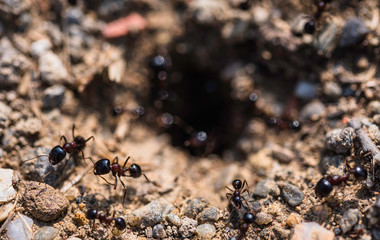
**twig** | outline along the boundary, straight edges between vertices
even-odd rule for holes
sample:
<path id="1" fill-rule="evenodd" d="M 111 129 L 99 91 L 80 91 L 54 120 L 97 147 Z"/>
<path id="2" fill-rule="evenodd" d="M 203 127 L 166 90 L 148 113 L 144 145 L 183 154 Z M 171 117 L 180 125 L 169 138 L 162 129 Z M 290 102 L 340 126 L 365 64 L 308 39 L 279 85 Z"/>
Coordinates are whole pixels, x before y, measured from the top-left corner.
<path id="1" fill-rule="evenodd" d="M 25 219 L 21 214 L 17 213 L 17 214 L 20 218 L 22 222 L 26 225 L 27 228 L 30 232 L 31 233 L 33 234 L 33 231 Z"/>
<path id="2" fill-rule="evenodd" d="M 84 175 L 90 171 L 93 167 L 92 165 L 88 165 L 86 169 L 81 173 L 74 178 L 74 179 L 67 184 L 63 186 L 60 190 L 63 194 L 64 193 L 69 190 L 72 186 L 79 182 L 84 176 Z"/>

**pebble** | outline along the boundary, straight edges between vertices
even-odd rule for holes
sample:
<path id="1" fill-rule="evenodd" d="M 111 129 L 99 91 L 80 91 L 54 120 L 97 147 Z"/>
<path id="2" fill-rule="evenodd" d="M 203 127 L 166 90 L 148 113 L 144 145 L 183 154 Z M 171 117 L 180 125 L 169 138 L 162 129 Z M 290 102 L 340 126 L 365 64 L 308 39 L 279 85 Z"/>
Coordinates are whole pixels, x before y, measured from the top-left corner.
<path id="1" fill-rule="evenodd" d="M 280 189 L 276 183 L 272 180 L 270 179 L 266 179 L 261 181 L 257 184 L 253 193 L 253 195 L 257 197 L 266 198 L 268 194 L 268 193 L 275 197 L 280 195 Z"/>
<path id="2" fill-rule="evenodd" d="M 26 184 L 26 188 L 28 189 L 23 196 L 22 200 L 24 208 L 35 218 L 42 221 L 49 221 L 57 219 L 59 217 L 64 215 L 68 207 L 69 203 L 68 201 L 61 192 L 48 185 L 39 183 L 39 182 L 28 181 Z"/>
<path id="3" fill-rule="evenodd" d="M 170 213 L 166 215 L 166 220 L 173 224 L 174 225 L 178 227 L 181 225 L 181 220 L 177 214 L 173 213 Z"/>
<path id="4" fill-rule="evenodd" d="M 16 132 L 21 134 L 22 135 L 27 135 L 31 136 L 36 135 L 39 133 L 42 128 L 42 124 L 40 119 L 36 118 L 27 118 L 26 120 L 22 119 L 19 121 L 17 123 L 15 127 Z"/>
<path id="5" fill-rule="evenodd" d="M 290 239 L 291 240 L 333 240 L 335 236 L 333 232 L 326 229 L 319 225 L 318 223 L 314 222 L 305 222 L 300 224 L 299 224 L 293 229 L 293 233 Z"/>
<path id="6" fill-rule="evenodd" d="M 218 208 L 214 207 L 209 207 L 205 209 L 198 215 L 197 219 L 198 221 L 198 222 L 202 223 L 212 221 L 217 221 L 218 219 Z"/>
<path id="7" fill-rule="evenodd" d="M 317 120 L 323 115 L 325 111 L 325 107 L 324 104 L 319 101 L 312 101 L 304 106 L 300 112 L 300 115 L 301 119 L 308 120 L 316 121 Z"/>
<path id="8" fill-rule="evenodd" d="M 281 188 L 282 194 L 282 196 L 287 203 L 292 206 L 297 206 L 301 204 L 304 198 L 304 193 L 297 187 L 291 184 L 287 184 Z"/>
<path id="9" fill-rule="evenodd" d="M 7 230 L 7 236 L 9 240 L 27 240 L 32 239 L 34 233 L 29 230 L 32 226 L 34 221 L 30 218 L 24 215 L 20 214 L 20 215 L 25 221 L 25 222 L 19 217 L 15 217 L 11 222 L 9 222 L 5 229 Z M 29 227 L 29 228 L 24 224 L 27 223 Z"/>
<path id="10" fill-rule="evenodd" d="M 376 114 L 380 114 L 380 101 L 372 101 L 368 104 L 367 108 L 367 112 L 368 110 L 369 114 L 373 115 Z"/>
<path id="11" fill-rule="evenodd" d="M 197 221 L 194 220 L 190 218 L 186 217 L 185 216 L 182 220 L 182 224 L 180 228 L 179 229 L 179 233 L 182 237 L 187 238 L 189 238 L 195 233 L 197 225 Z"/>
<path id="12" fill-rule="evenodd" d="M 343 91 L 340 85 L 335 82 L 331 81 L 327 81 L 323 86 L 323 92 L 329 99 L 334 100 L 338 99 L 342 94 Z"/>
<path id="13" fill-rule="evenodd" d="M 274 145 L 272 148 L 272 152 L 273 158 L 278 160 L 279 161 L 283 163 L 288 163 L 294 159 L 295 159 L 295 154 L 290 149 L 282 147 L 278 145 Z"/>
<path id="14" fill-rule="evenodd" d="M 0 203 L 4 203 L 10 201 L 15 198 L 17 193 L 15 189 L 13 187 L 12 180 L 14 173 L 15 172 L 11 169 L 0 168 Z"/>
<path id="15" fill-rule="evenodd" d="M 38 66 L 42 80 L 52 85 L 54 84 L 67 82 L 69 78 L 69 75 L 62 62 L 58 56 L 52 52 L 48 51 L 43 54 L 40 57 L 38 62 Z"/>
<path id="16" fill-rule="evenodd" d="M 53 227 L 47 226 L 45 226 L 37 230 L 37 232 L 35 234 L 33 239 L 36 240 L 52 240 L 58 235 L 59 231 L 59 230 Z"/>
<path id="17" fill-rule="evenodd" d="M 289 227 L 293 227 L 300 223 L 300 221 L 297 214 L 293 213 L 292 213 L 287 217 L 286 222 L 286 223 Z"/>
<path id="18" fill-rule="evenodd" d="M 33 57 L 38 57 L 40 56 L 51 49 L 52 48 L 52 44 L 51 44 L 50 40 L 45 38 L 46 39 L 41 39 L 36 41 L 31 44 L 30 48 L 30 52 Z"/>
<path id="19" fill-rule="evenodd" d="M 14 208 L 14 203 L 10 202 L 9 203 L 1 204 L 0 207 L 0 222 L 4 221 L 9 215 Z"/>
<path id="20" fill-rule="evenodd" d="M 45 109 L 59 108 L 62 104 L 65 96 L 65 87 L 62 85 L 54 85 L 44 90 L 43 95 L 43 101 L 42 99 L 43 105 L 41 106 Z"/>
<path id="21" fill-rule="evenodd" d="M 299 81 L 298 81 L 295 87 L 295 96 L 301 99 L 308 101 L 313 99 L 317 97 L 317 84 L 306 81 L 301 81 L 303 80 Z"/>
<path id="22" fill-rule="evenodd" d="M 166 233 L 165 230 L 164 225 L 160 224 L 158 224 L 153 227 L 153 234 L 152 232 L 153 238 L 157 239 L 161 239 L 166 237 Z"/>
<path id="23" fill-rule="evenodd" d="M 128 219 L 129 224 L 132 226 L 136 226 L 142 224 L 144 224 L 144 226 L 151 226 L 151 227 L 162 221 L 163 217 L 162 211 L 162 207 L 158 201 L 154 201 L 134 211 Z"/>
<path id="24" fill-rule="evenodd" d="M 354 17 L 346 21 L 345 25 L 342 30 L 342 33 L 340 38 L 339 45 L 341 47 L 346 47 L 354 45 L 359 43 L 363 40 L 365 36 L 369 31 L 370 30 L 366 27 L 364 22 L 359 18 Z"/>
<path id="25" fill-rule="evenodd" d="M 272 222 L 272 216 L 266 213 L 262 212 L 261 212 L 256 215 L 255 223 L 259 225 L 266 225 Z"/>
<path id="26" fill-rule="evenodd" d="M 342 231 L 343 234 L 347 233 L 349 231 L 357 224 L 360 219 L 360 211 L 357 209 L 348 209 L 340 220 L 340 227 Z"/>
<path id="27" fill-rule="evenodd" d="M 351 149 L 353 145 L 353 141 L 355 133 L 354 129 L 351 127 L 346 127 L 348 128 L 340 129 L 334 129 L 326 134 L 325 142 L 326 148 L 340 154 L 348 153 L 346 152 Z"/>
<path id="28" fill-rule="evenodd" d="M 209 224 L 205 223 L 207 224 L 204 224 L 197 226 L 196 231 L 200 238 L 203 239 L 211 239 L 215 236 L 216 232 L 216 228 L 213 225 Z"/>
<path id="29" fill-rule="evenodd" d="M 188 199 L 187 204 L 188 205 L 185 210 L 185 215 L 191 218 L 195 218 L 208 204 L 204 198 L 198 198 L 196 199 L 189 200 Z"/>
<path id="30" fill-rule="evenodd" d="M 334 50 L 336 46 L 336 42 L 338 31 L 338 25 L 334 22 L 332 22 L 328 24 L 318 33 L 318 37 L 315 37 L 313 41 L 313 46 L 317 49 L 319 53 L 323 54 L 328 55 Z"/>

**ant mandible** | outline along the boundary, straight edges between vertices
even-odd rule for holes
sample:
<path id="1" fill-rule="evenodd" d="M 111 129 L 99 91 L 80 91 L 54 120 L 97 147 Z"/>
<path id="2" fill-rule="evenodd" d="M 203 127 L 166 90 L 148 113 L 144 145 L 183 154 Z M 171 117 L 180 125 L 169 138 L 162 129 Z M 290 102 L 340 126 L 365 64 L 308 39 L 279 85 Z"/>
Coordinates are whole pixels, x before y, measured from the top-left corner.
<path id="1" fill-rule="evenodd" d="M 93 227 L 91 228 L 94 228 L 96 218 L 97 219 L 99 219 L 101 223 L 105 223 L 108 224 L 112 223 L 112 221 L 114 221 L 115 227 L 119 230 L 124 230 L 126 227 L 126 223 L 124 219 L 120 217 L 116 218 L 114 216 L 114 212 L 112 217 L 107 217 L 104 213 L 100 212 L 97 211 L 99 210 L 93 209 L 89 209 L 86 214 L 86 218 L 90 220 L 93 220 Z"/>
<path id="2" fill-rule="evenodd" d="M 360 165 L 355 167 L 355 168 L 350 170 L 348 174 L 345 174 L 341 176 L 330 176 L 321 178 L 317 183 L 315 188 L 315 192 L 317 196 L 322 198 L 328 196 L 332 191 L 334 186 L 338 185 L 343 182 L 349 179 L 350 174 L 353 174 L 356 179 L 359 180 L 365 180 L 367 177 L 367 171 L 364 167 Z"/>
<path id="3" fill-rule="evenodd" d="M 232 183 L 234 190 L 231 189 L 227 186 L 224 187 L 231 191 L 234 193 L 226 193 L 226 196 L 229 201 L 229 202 L 233 202 L 235 206 L 236 207 L 240 209 L 242 205 L 242 201 L 244 200 L 246 204 L 248 209 L 250 208 L 247 201 L 246 200 L 243 196 L 240 195 L 247 191 L 249 195 L 248 186 L 248 185 L 245 179 L 243 182 L 239 179 L 235 179 Z M 247 185 L 247 188 L 244 187 Z"/>
<path id="4" fill-rule="evenodd" d="M 45 155 L 39 155 L 35 157 L 25 160 L 22 163 L 44 156 L 48 156 L 49 161 L 52 165 L 56 165 L 61 162 L 65 159 L 67 153 L 70 154 L 69 158 L 70 158 L 72 154 L 82 152 L 82 156 L 85 160 L 83 150 L 85 148 L 86 144 L 90 139 L 94 139 L 94 136 L 92 136 L 87 139 L 85 139 L 81 136 L 75 136 L 74 131 L 75 133 L 75 125 L 74 123 L 72 129 L 72 133 L 73 141 L 69 143 L 64 135 L 61 136 L 60 140 L 60 142 L 63 138 L 65 142 L 62 146 L 58 145 L 52 148 L 48 155 L 44 154 Z M 48 175 L 52 172 L 50 170 L 42 179 L 42 180 Z M 68 160 L 68 159 L 67 159 L 63 168 L 64 170 L 67 164 Z"/>
<path id="5" fill-rule="evenodd" d="M 134 163 L 129 167 L 125 167 L 127 163 L 130 158 L 130 156 L 129 155 L 122 167 L 118 164 L 118 157 L 116 156 L 112 162 L 112 165 L 110 161 L 110 160 L 106 158 L 99 160 L 98 161 L 94 163 L 94 174 L 99 176 L 109 184 L 114 185 L 114 189 L 116 189 L 117 185 L 117 176 L 125 189 L 126 187 L 121 178 L 123 176 L 135 178 L 139 178 L 142 174 L 144 176 L 147 181 L 152 183 L 142 171 L 140 166 L 139 165 Z M 112 174 L 115 178 L 115 183 L 113 184 L 109 182 L 103 177 L 100 175 L 104 175 L 109 173 L 112 172 Z M 93 162 L 92 158 L 90 156 L 89 159 Z M 126 172 L 129 172 L 129 175 L 125 175 Z"/>
<path id="6" fill-rule="evenodd" d="M 243 217 L 242 222 L 240 225 L 240 232 L 237 236 L 229 238 L 231 239 L 229 240 L 238 240 L 242 239 L 245 235 L 249 228 L 250 224 L 254 223 L 256 217 L 255 216 L 251 211 L 247 211 L 249 212 L 244 213 Z"/>

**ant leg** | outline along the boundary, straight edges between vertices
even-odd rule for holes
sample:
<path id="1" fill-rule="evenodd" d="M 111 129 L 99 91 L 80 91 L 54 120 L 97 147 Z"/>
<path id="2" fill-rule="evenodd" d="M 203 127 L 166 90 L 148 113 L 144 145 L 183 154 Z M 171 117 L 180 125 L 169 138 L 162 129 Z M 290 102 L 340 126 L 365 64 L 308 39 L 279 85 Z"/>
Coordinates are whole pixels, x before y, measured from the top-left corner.
<path id="1" fill-rule="evenodd" d="M 247 200 L 242 196 L 241 197 L 244 201 L 249 211 L 251 212 L 251 210 L 250 205 L 249 205 Z M 240 207 L 241 207 L 241 206 L 240 205 Z"/>
<path id="2" fill-rule="evenodd" d="M 89 138 L 85 140 L 85 142 L 90 141 L 88 140 L 93 139 L 95 142 L 95 140 L 94 136 L 93 136 L 89 137 Z"/>
<path id="3" fill-rule="evenodd" d="M 45 156 L 50 156 L 48 155 L 38 155 L 38 156 L 24 160 L 21 162 L 21 165 L 26 162 L 37 158 Z"/>
<path id="4" fill-rule="evenodd" d="M 235 191 L 233 190 L 227 186 L 225 186 L 225 188 L 233 192 Z"/>
<path id="5" fill-rule="evenodd" d="M 122 180 L 121 181 L 121 177 L 119 175 L 119 179 L 124 189 L 126 188 L 126 187 Z"/>
<path id="6" fill-rule="evenodd" d="M 105 178 L 100 175 L 97 175 L 100 177 L 107 183 L 110 185 L 115 185 L 112 183 L 108 182 Z"/>
<path id="7" fill-rule="evenodd" d="M 155 182 L 150 181 L 147 176 L 143 173 L 142 174 L 148 182 L 153 184 L 154 185 L 158 187 L 161 187 L 161 185 Z"/>
<path id="8" fill-rule="evenodd" d="M 115 180 L 114 189 L 118 188 L 117 187 L 117 177 L 115 175 Z"/>
<path id="9" fill-rule="evenodd" d="M 118 163 L 118 156 L 117 156 L 113 159 L 112 164 L 116 163 L 117 165 Z"/>
<path id="10" fill-rule="evenodd" d="M 73 123 L 72 130 L 72 137 L 74 140 L 75 137 L 75 133 L 74 135 L 75 129 L 75 123 Z"/>
<path id="11" fill-rule="evenodd" d="M 86 158 L 84 158 L 84 161 L 85 159 L 90 159 L 94 165 L 95 163 L 91 157 L 86 157 Z M 83 153 L 83 150 L 82 153 Z M 84 157 L 84 156 L 83 157 Z"/>
<path id="12" fill-rule="evenodd" d="M 51 170 L 40 179 L 40 183 L 43 182 L 44 182 L 44 180 L 49 174 L 53 172 L 53 169 Z"/>
<path id="13" fill-rule="evenodd" d="M 67 141 L 67 140 L 65 136 L 63 134 L 60 139 L 60 142 L 63 138 L 66 145 Z"/>
<path id="14" fill-rule="evenodd" d="M 125 163 L 124 163 L 122 168 L 124 169 L 127 163 L 130 158 L 130 157 L 129 155 L 125 161 Z"/>
<path id="15" fill-rule="evenodd" d="M 125 202 L 127 191 L 126 187 L 124 190 L 123 199 L 122 205 L 123 207 Z"/>

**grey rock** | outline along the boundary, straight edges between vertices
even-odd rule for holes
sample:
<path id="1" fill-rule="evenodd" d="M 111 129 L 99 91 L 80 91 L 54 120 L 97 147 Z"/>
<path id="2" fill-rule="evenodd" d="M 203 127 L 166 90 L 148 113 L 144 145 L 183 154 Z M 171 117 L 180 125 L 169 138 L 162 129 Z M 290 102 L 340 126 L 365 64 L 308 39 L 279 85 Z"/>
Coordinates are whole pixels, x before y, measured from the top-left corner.
<path id="1" fill-rule="evenodd" d="M 143 224 L 146 226 L 153 226 L 162 221 L 163 217 L 162 211 L 162 207 L 158 201 L 154 201 L 134 211 L 130 217 L 128 219 L 129 224 L 133 226 L 137 226 L 138 225 Z"/>
<path id="2" fill-rule="evenodd" d="M 342 94 L 343 91 L 340 85 L 335 82 L 331 81 L 327 81 L 323 86 L 323 92 L 328 98 L 333 100 L 339 98 Z"/>
<path id="3" fill-rule="evenodd" d="M 65 87 L 62 85 L 55 85 L 46 89 L 43 93 L 43 103 L 42 107 L 46 109 L 59 108 L 62 104 L 64 99 L 65 93 Z"/>
<path id="4" fill-rule="evenodd" d="M 195 199 L 189 200 L 187 202 L 188 205 L 185 210 L 185 215 L 191 218 L 195 218 L 208 204 L 204 198 L 199 198 Z"/>
<path id="5" fill-rule="evenodd" d="M 68 82 L 69 80 L 69 75 L 61 60 L 57 55 L 50 51 L 48 51 L 43 54 L 40 57 L 38 62 L 38 66 L 42 80 L 52 85 L 54 84 Z"/>
<path id="6" fill-rule="evenodd" d="M 274 145 L 272 148 L 272 154 L 274 158 L 283 163 L 288 163 L 294 159 L 295 159 L 295 155 L 290 149 L 283 147 L 282 147 L 278 145 Z"/>
<path id="7" fill-rule="evenodd" d="M 326 140 L 325 138 L 326 148 L 335 152 L 339 154 L 343 154 L 348 152 L 352 147 L 353 145 L 353 141 L 355 133 L 354 129 L 350 127 L 348 127 L 341 130 L 342 129 L 334 129 L 326 134 Z"/>
<path id="8" fill-rule="evenodd" d="M 198 221 L 198 222 L 202 223 L 212 221 L 217 221 L 218 219 L 218 209 L 215 207 L 209 207 L 205 209 L 198 215 L 197 219 Z"/>
<path id="9" fill-rule="evenodd" d="M 35 135 L 39 133 L 42 127 L 42 124 L 40 119 L 36 118 L 29 118 L 25 120 L 23 119 L 17 122 L 16 126 L 15 127 L 16 132 L 21 135 Z"/>
<path id="10" fill-rule="evenodd" d="M 44 226 L 44 227 L 38 229 L 34 236 L 33 240 L 52 240 L 58 235 L 59 231 L 59 230 L 53 227 L 48 226 Z"/>
<path id="11" fill-rule="evenodd" d="M 286 185 L 281 187 L 282 196 L 287 203 L 292 206 L 297 206 L 301 204 L 304 198 L 304 194 L 300 189 L 295 186 L 291 184 L 286 184 Z"/>
<path id="12" fill-rule="evenodd" d="M 17 145 L 18 141 L 17 137 L 15 135 L 15 129 L 11 127 L 3 130 L 3 135 L 1 141 L 2 147 L 6 150 L 8 151 L 14 149 L 15 146 Z"/>
<path id="13" fill-rule="evenodd" d="M 295 96 L 301 99 L 306 100 L 311 100 L 317 97 L 317 84 L 306 81 L 299 81 L 296 86 L 295 89 Z"/>
<path id="14" fill-rule="evenodd" d="M 280 194 L 280 189 L 278 186 L 273 180 L 270 179 L 266 179 L 261 181 L 257 184 L 253 193 L 254 196 L 262 198 L 266 198 L 268 194 L 268 193 L 273 196 L 279 196 Z"/>
<path id="15" fill-rule="evenodd" d="M 165 216 L 167 217 L 165 217 L 167 221 L 168 221 L 174 225 L 178 227 L 181 225 L 181 220 L 177 214 L 173 213 L 169 213 L 169 214 Z"/>
<path id="16" fill-rule="evenodd" d="M 197 225 L 196 231 L 198 235 L 201 239 L 211 239 L 215 236 L 216 232 L 216 228 L 213 225 L 209 224 L 203 224 L 198 226 Z"/>
<path id="17" fill-rule="evenodd" d="M 343 156 L 341 155 L 335 155 L 331 156 L 326 156 L 322 158 L 321 165 L 322 171 L 327 175 L 342 175 L 344 172 L 344 166 L 345 160 Z"/>
<path id="18" fill-rule="evenodd" d="M 160 224 L 158 224 L 153 227 L 153 238 L 157 239 L 161 239 L 166 237 L 166 233 L 165 230 L 164 225 Z"/>
<path id="19" fill-rule="evenodd" d="M 364 22 L 360 19 L 355 17 L 350 19 L 346 21 L 344 28 L 343 26 L 342 32 L 339 43 L 340 48 L 341 47 L 346 47 L 357 44 L 358 43 L 362 41 L 367 33 L 369 33 L 369 29 L 366 27 Z"/>
<path id="20" fill-rule="evenodd" d="M 371 114 L 380 114 L 380 101 L 376 101 L 378 100 L 374 101 L 371 101 L 368 105 L 368 112 Z"/>
<path id="21" fill-rule="evenodd" d="M 256 215 L 255 223 L 259 225 L 266 225 L 272 222 L 272 216 L 266 213 L 262 212 L 261 212 Z"/>
<path id="22" fill-rule="evenodd" d="M 36 41 L 31 44 L 30 48 L 30 52 L 33 57 L 38 57 L 40 56 L 51 49 L 52 48 L 52 44 L 51 44 L 50 40 L 45 38 L 46 39 L 41 39 Z"/>
<path id="23" fill-rule="evenodd" d="M 317 120 L 323 115 L 325 111 L 325 107 L 324 104 L 319 101 L 314 101 L 305 105 L 302 109 L 300 113 L 300 117 L 305 120 L 313 120 L 313 121 Z"/>
<path id="24" fill-rule="evenodd" d="M 182 220 L 182 224 L 180 228 L 179 229 L 179 233 L 182 237 L 187 238 L 189 238 L 195 233 L 197 225 L 197 221 L 194 220 L 190 218 L 186 217 L 185 216 Z"/>
<path id="25" fill-rule="evenodd" d="M 80 25 L 83 20 L 84 16 L 83 12 L 82 11 L 79 7 L 72 7 L 74 8 L 69 8 L 66 14 L 66 19 L 65 19 L 68 24 L 75 24 Z"/>
<path id="26" fill-rule="evenodd" d="M 344 214 L 340 221 L 340 227 L 342 231 L 343 234 L 347 233 L 349 231 L 357 224 L 361 217 L 360 212 L 358 209 L 348 209 Z"/>

